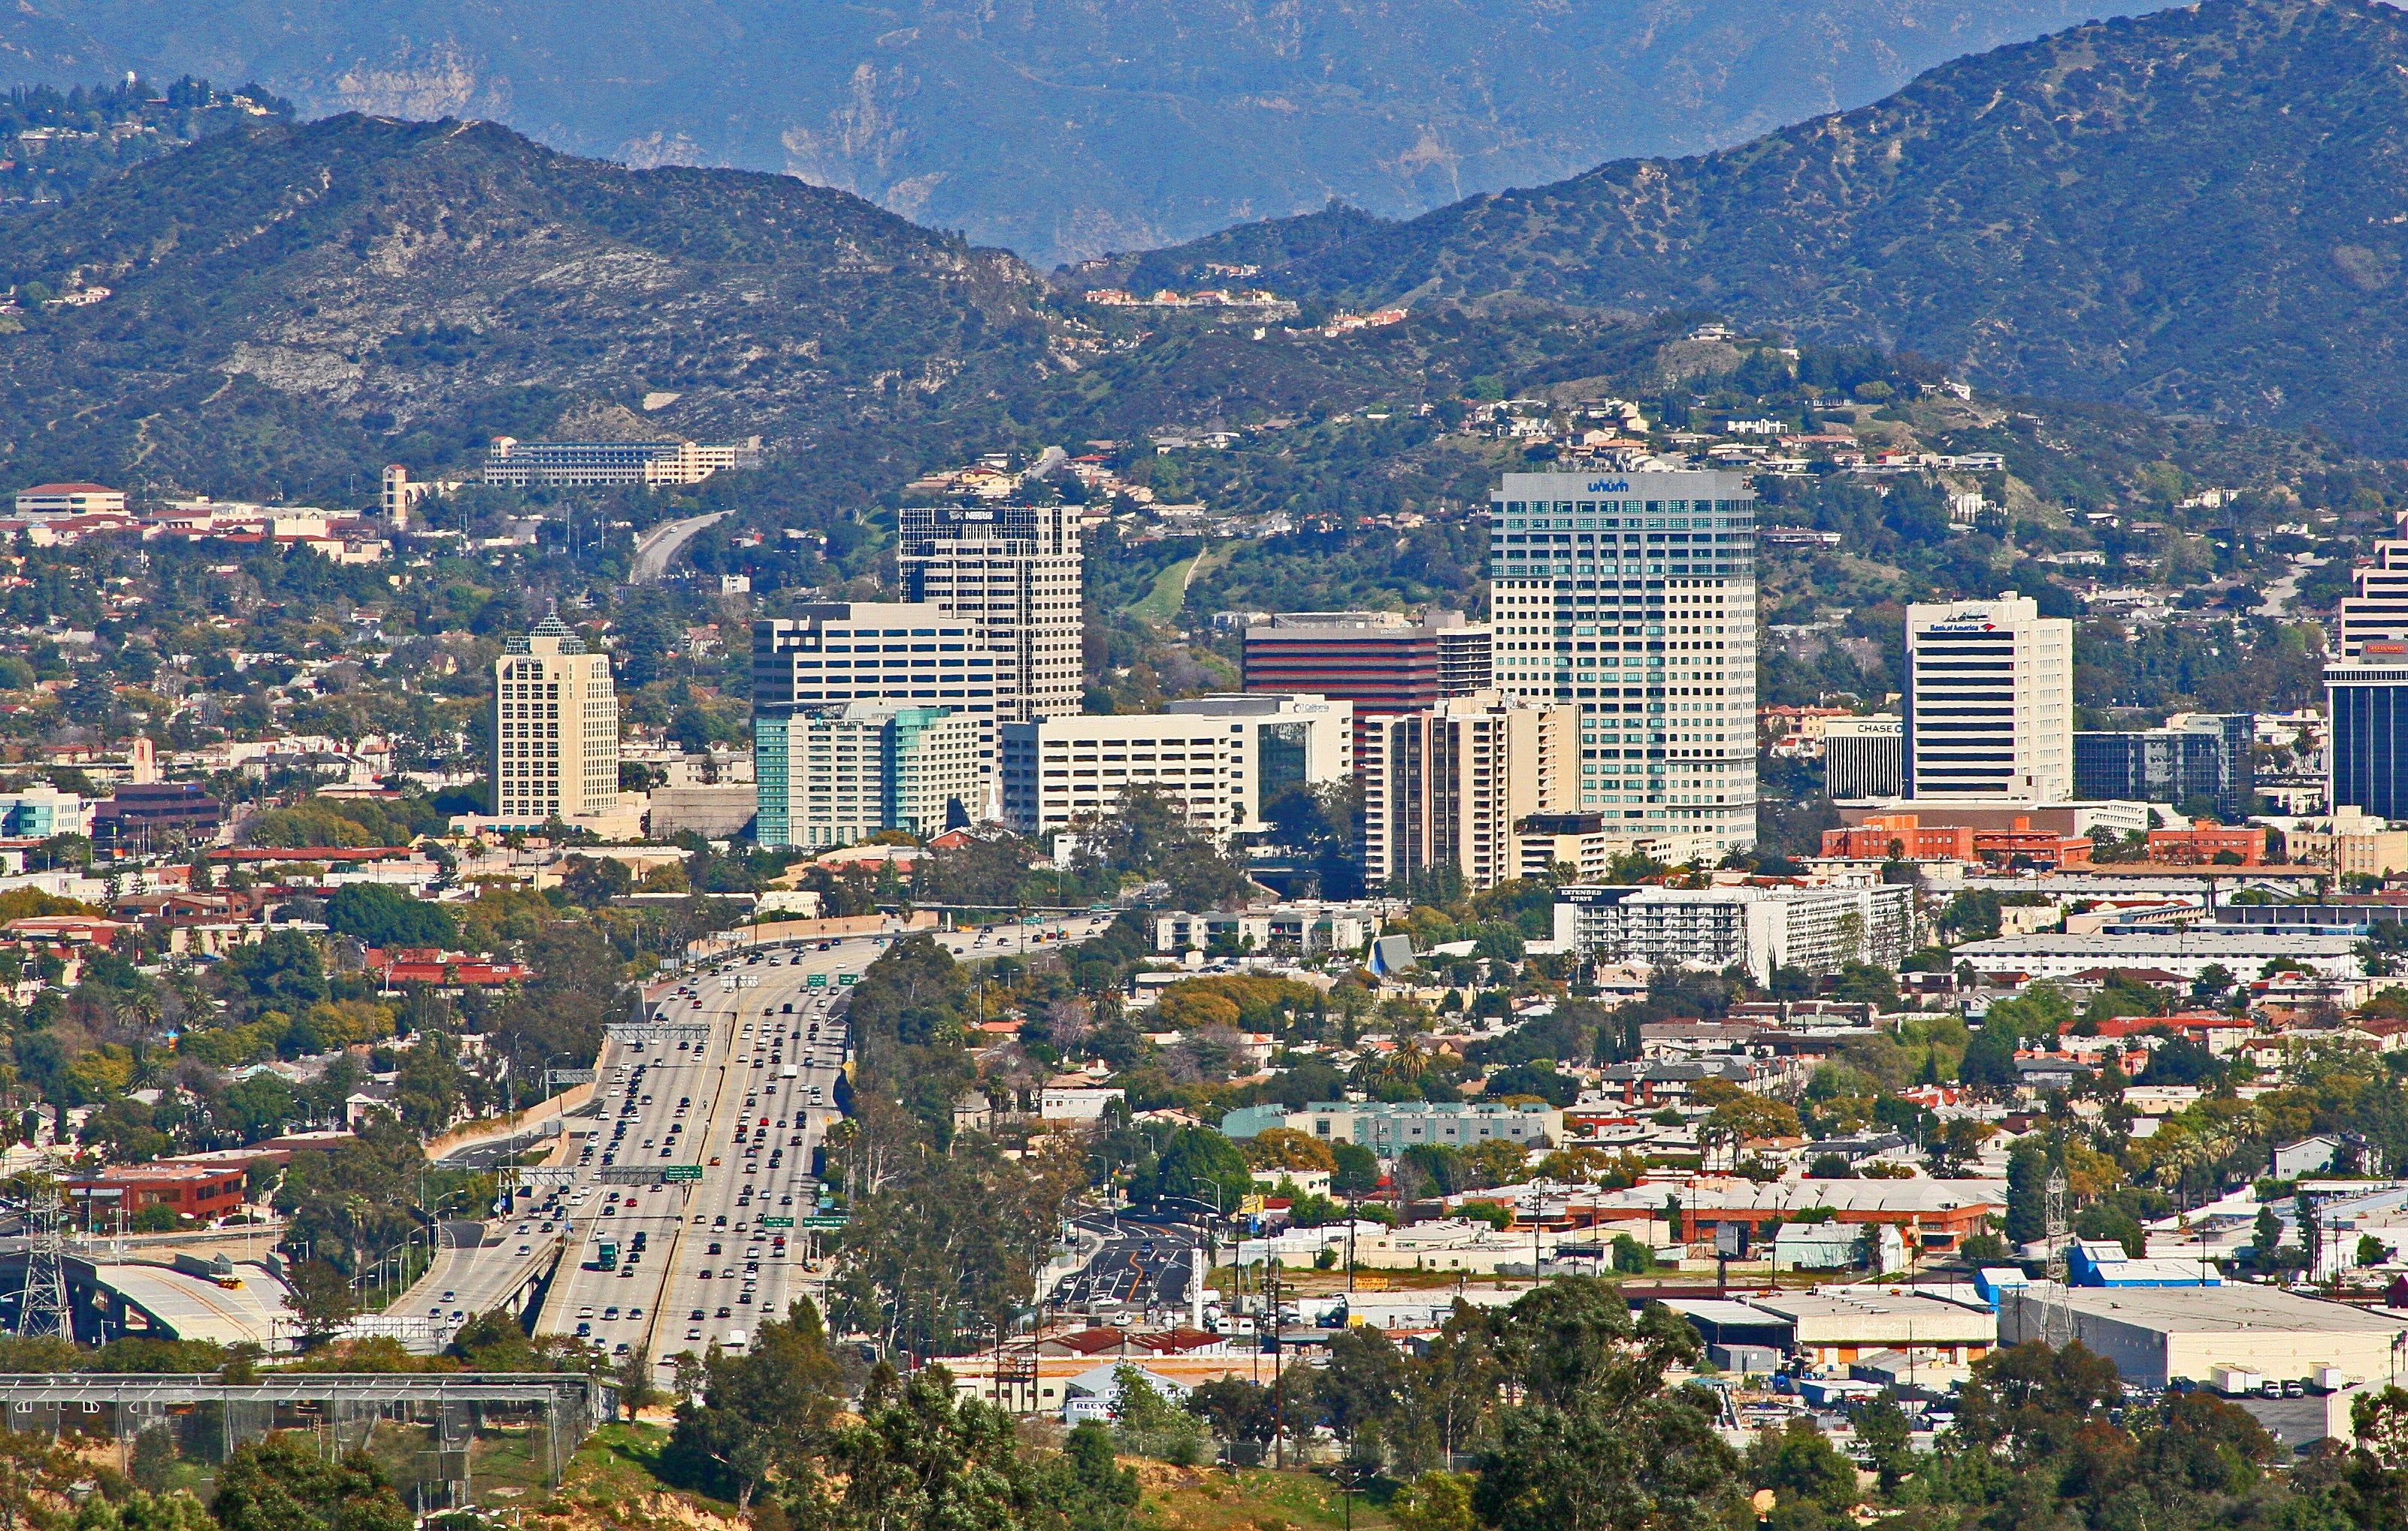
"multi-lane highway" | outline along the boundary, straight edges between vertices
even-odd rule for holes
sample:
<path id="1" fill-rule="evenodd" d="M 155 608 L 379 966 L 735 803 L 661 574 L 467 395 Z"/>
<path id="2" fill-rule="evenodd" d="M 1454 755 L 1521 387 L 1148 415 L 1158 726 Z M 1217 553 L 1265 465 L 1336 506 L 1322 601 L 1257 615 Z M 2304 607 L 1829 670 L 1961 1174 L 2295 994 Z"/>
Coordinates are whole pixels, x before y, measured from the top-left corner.
<path id="1" fill-rule="evenodd" d="M 523 1193 L 513 1215 L 484 1225 L 479 1248 L 458 1250 L 397 1311 L 478 1312 L 480 1296 L 513 1289 L 556 1239 L 563 1252 L 535 1325 L 537 1333 L 584 1337 L 617 1357 L 640 1351 L 664 1365 L 680 1352 L 744 1345 L 764 1318 L 781 1317 L 794 1297 L 818 1286 L 808 1223 L 819 1201 L 813 1157 L 837 1119 L 836 1086 L 851 1045 L 843 1017 L 848 984 L 897 937 L 889 934 L 734 952 L 649 996 L 650 1027 L 616 1026 L 597 1063 L 594 1115 L 569 1120 L 565 1181 Z M 1111 925 L 1109 914 L 930 934 L 958 957 L 973 960 L 1094 937 Z M 630 1170 L 693 1176 L 627 1183 Z"/>

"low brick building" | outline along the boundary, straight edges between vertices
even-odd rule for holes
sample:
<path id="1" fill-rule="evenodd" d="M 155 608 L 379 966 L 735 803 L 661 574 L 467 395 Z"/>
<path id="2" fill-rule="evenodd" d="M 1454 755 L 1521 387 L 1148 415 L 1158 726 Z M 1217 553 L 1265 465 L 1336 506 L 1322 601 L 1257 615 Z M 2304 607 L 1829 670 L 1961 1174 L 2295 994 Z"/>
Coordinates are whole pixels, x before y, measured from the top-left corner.
<path id="1" fill-rule="evenodd" d="M 199 1222 L 208 1222 L 238 1210 L 244 1203 L 246 1166 L 182 1164 L 117 1166 L 71 1176 L 67 1182 L 67 1198 L 80 1223 L 89 1209 L 94 1227 L 105 1225 L 119 1207 L 129 1219 L 144 1207 L 162 1206 Z"/>

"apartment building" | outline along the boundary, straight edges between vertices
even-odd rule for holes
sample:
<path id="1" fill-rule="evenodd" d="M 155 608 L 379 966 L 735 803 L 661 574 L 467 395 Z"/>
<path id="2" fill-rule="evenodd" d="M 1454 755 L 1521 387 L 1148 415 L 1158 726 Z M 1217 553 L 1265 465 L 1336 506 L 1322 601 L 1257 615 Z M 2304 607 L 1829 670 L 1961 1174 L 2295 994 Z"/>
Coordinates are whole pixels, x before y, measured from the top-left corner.
<path id="1" fill-rule="evenodd" d="M 684 441 L 523 441 L 508 436 L 494 438 L 480 469 L 480 481 L 488 486 L 524 488 L 542 486 L 595 487 L 693 484 L 720 470 L 752 465 L 759 457 L 760 438 L 754 436 L 740 443 L 710 444 Z"/>
<path id="2" fill-rule="evenodd" d="M 982 722 L 975 714 L 937 707 L 899 707 L 868 700 L 763 713 L 755 717 L 756 840 L 765 847 L 822 848 L 853 844 L 882 829 L 900 829 L 924 837 L 969 823 L 982 800 Z"/>
<path id="3" fill-rule="evenodd" d="M 1518 829 L 1530 815 L 1567 812 L 1575 808 L 1581 715 L 1573 705 L 1526 705 L 1499 690 L 1443 700 L 1424 712 L 1364 718 L 1356 722 L 1355 775 L 1363 794 L 1361 858 L 1366 879 L 1376 883 L 1444 864 L 1456 866 L 1469 887 L 1482 890 L 1522 875 Z"/>
<path id="4" fill-rule="evenodd" d="M 524 636 L 510 640 L 494 665 L 495 694 L 494 817 L 505 821 L 528 822 L 598 816 L 618 809 L 620 719 L 609 657 L 588 652 L 582 641 L 555 616 L 550 616 Z"/>
<path id="5" fill-rule="evenodd" d="M 1619 819 L 1630 836 L 1688 836 L 1707 854 L 1743 849 L 1755 840 L 1756 503 L 1751 480 L 1740 473 L 1686 472 L 1509 474 L 1492 497 L 1490 561 L 1495 685 L 1516 701 L 1574 706 L 1580 722 L 1578 797 L 1564 807 Z"/>
<path id="6" fill-rule="evenodd" d="M 1007 723 L 1078 714 L 1083 698 L 1083 557 L 1076 506 L 905 507 L 899 513 L 897 560 L 905 598 L 970 621 L 996 662 L 997 717 Z"/>
<path id="7" fill-rule="evenodd" d="M 1491 684 L 1491 630 L 1487 624 L 1469 623 L 1460 612 L 1436 611 L 1419 621 L 1393 612 L 1344 611 L 1273 614 L 1246 627 L 1243 643 L 1243 684 L 1249 692 L 1316 694 L 1353 702 L 1358 715 L 1411 712 L 1426 708 L 1440 699 L 1487 689 Z"/>
<path id="8" fill-rule="evenodd" d="M 2071 620 L 2042 618 L 2034 600 L 2007 592 L 1996 600 L 1911 605 L 1908 612 L 1902 778 L 1906 796 L 1918 801 L 1990 800 L 2057 801 L 2073 792 L 2073 625 Z"/>
<path id="9" fill-rule="evenodd" d="M 1768 982 L 1773 971 L 1784 966 L 1828 974 L 1851 959 L 1894 968 L 1915 944 L 1913 890 L 1904 886 L 1837 887 L 1737 887 L 1693 890 L 1627 886 L 1569 885 L 1559 889 L 1555 909 L 1555 940 L 1604 961 L 1719 970 L 1739 964 L 1758 982 Z"/>
<path id="10" fill-rule="evenodd" d="M 998 733 L 1003 818 L 1023 834 L 1052 834 L 1109 813 L 1131 787 L 1149 787 L 1183 805 L 1190 822 L 1226 835 L 1265 831 L 1262 809 L 1289 789 L 1346 780 L 1354 722 L 1352 704 L 1313 694 L 1219 694 L 1171 703 L 1161 714 L 1046 717 L 1001 725 Z"/>

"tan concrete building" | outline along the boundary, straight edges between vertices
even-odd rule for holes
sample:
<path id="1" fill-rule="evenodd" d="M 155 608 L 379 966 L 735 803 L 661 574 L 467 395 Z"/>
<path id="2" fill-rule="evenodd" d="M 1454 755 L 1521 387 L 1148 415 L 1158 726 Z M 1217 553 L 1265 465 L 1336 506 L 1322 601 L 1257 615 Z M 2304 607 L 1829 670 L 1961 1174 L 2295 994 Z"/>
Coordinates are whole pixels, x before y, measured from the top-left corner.
<path id="1" fill-rule="evenodd" d="M 1375 883 L 1443 864 L 1455 865 L 1471 889 L 1484 889 L 1523 875 L 1518 828 L 1530 815 L 1577 811 L 1579 794 L 1580 712 L 1573 705 L 1524 704 L 1493 690 L 1444 700 L 1425 712 L 1364 718 L 1357 728 L 1356 770 L 1364 794 L 1362 852 L 1365 878 Z"/>
<path id="2" fill-rule="evenodd" d="M 569 822 L 618 812 L 619 717 L 609 657 L 588 653 L 581 639 L 553 615 L 525 636 L 511 640 L 494 665 L 495 700 L 494 819 L 533 826 L 555 818 Z"/>

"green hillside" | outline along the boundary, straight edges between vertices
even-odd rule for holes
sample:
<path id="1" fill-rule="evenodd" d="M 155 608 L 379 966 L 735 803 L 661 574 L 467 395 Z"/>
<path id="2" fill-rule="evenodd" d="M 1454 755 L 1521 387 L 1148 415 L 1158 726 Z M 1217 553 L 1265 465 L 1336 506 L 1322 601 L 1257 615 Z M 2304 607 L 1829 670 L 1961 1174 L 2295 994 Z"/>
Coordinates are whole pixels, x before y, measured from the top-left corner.
<path id="1" fill-rule="evenodd" d="M 1692 306 L 1832 341 L 1860 341 L 1927 353 L 1987 387 L 2115 401 L 2156 411 L 2312 425 L 2391 451 L 2408 443 L 2401 265 L 2408 248 L 2408 15 L 2368 0 L 2208 0 L 2196 7 L 2090 25 L 1939 66 L 1878 105 L 1808 122 L 1731 150 L 1684 160 L 1623 160 L 1548 186 L 1473 198 L 1401 225 L 1355 225 L 1333 247 L 1326 218 L 1297 228 L 1234 231 L 1154 258 L 1154 271 L 1297 246 L 1264 279 L 1282 290 L 1354 302 L 1502 293 L 1644 311 Z"/>
<path id="2" fill-rule="evenodd" d="M 1045 343 L 1034 275 L 1012 257 L 919 227 L 848 194 L 773 175 L 675 168 L 642 171 L 557 154 L 492 124 L 401 122 L 350 115 L 299 127 L 273 122 L 222 135 L 96 185 L 66 206 L 0 222 L 0 279 L 57 293 L 105 285 L 111 295 L 84 307 L 31 307 L 0 339 L 0 463 L 15 481 L 57 472 L 231 494 L 318 488 L 383 461 L 405 461 L 423 474 L 461 465 L 493 434 L 538 435 L 566 409 L 606 404 L 642 413 L 647 426 L 718 438 L 759 433 L 771 448 L 798 453 L 840 436 L 842 456 L 882 459 L 963 397 L 981 401 L 996 375 L 1022 375 Z M 899 458 L 881 477 L 910 476 Z"/>

